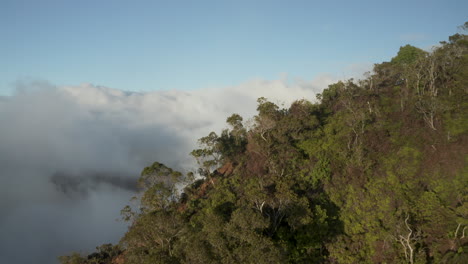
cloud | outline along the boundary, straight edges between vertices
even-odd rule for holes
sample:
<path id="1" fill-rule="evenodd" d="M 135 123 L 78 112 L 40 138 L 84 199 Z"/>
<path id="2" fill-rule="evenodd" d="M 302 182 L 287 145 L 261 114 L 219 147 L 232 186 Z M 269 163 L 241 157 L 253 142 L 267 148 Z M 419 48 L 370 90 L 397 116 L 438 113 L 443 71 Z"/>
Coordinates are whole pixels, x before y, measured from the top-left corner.
<path id="1" fill-rule="evenodd" d="M 102 184 L 111 186 L 112 187 L 136 193 L 138 190 L 137 184 L 133 177 L 123 175 L 118 172 L 111 173 L 109 172 L 87 172 L 80 174 L 69 174 L 65 172 L 58 171 L 50 177 L 50 181 L 58 191 L 69 196 L 78 195 L 87 196 L 90 190 L 97 191 Z"/>
<path id="2" fill-rule="evenodd" d="M 289 104 L 295 100 L 304 98 L 311 100 L 325 87 L 337 79 L 327 75 L 323 75 L 311 81 L 299 80 L 288 82 L 287 78 L 280 80 L 252 80 L 236 86 L 188 91 L 172 90 L 143 93 L 129 92 L 88 84 L 58 87 L 46 82 L 21 83 L 13 95 L 0 98 L 0 187 L 0 255 L 3 263 L 56 263 L 56 256 L 66 254 L 73 250 L 85 252 L 93 250 L 95 246 L 108 242 L 116 243 L 126 230 L 125 223 L 113 221 L 119 217 L 120 210 L 135 193 L 135 182 L 142 168 L 156 160 L 184 172 L 192 168 L 194 163 L 188 154 L 196 145 L 196 140 L 212 131 L 219 131 L 226 127 L 225 120 L 233 112 L 248 118 L 255 114 L 257 98 L 263 96 L 275 102 Z"/>

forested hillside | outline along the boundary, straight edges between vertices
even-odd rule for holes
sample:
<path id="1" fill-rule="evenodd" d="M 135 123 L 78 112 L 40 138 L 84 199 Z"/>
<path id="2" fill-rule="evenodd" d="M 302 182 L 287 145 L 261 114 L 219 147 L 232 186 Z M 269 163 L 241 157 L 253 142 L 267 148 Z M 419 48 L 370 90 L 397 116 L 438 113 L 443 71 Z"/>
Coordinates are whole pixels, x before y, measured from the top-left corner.
<path id="1" fill-rule="evenodd" d="M 125 207 L 121 214 L 131 225 L 119 245 L 105 245 L 98 247 L 96 252 L 87 256 L 76 254 L 59 258 L 62 263 L 296 263 L 468 263 L 468 35 L 455 34 L 430 53 L 409 45 L 403 47 L 391 61 L 375 65 L 374 70 L 363 80 L 339 82 L 329 86 L 313 101 L 301 100 L 284 109 L 264 98 L 258 100 L 258 114 L 249 123 L 236 113 L 226 119 L 229 129 L 200 138 L 200 148 L 191 152 L 200 167 L 186 175 L 157 162 L 143 170 L 139 182 L 142 191 L 138 198 L 138 207 Z"/>

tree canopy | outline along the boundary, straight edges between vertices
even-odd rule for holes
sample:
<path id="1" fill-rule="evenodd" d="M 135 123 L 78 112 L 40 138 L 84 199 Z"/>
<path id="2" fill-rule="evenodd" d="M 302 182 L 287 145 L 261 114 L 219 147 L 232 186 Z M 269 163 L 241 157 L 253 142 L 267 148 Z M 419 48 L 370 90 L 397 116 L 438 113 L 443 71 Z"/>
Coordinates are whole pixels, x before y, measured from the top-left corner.
<path id="1" fill-rule="evenodd" d="M 314 101 L 300 100 L 284 109 L 264 98 L 258 100 L 258 113 L 247 128 L 241 116 L 236 113 L 226 119 L 229 127 L 218 134 L 213 132 L 199 140 L 200 148 L 190 153 L 199 161 L 198 173 L 185 175 L 156 162 L 143 170 L 139 182 L 142 187 L 139 210 L 125 207 L 123 213 L 130 226 L 119 245 L 99 247 L 97 252 L 85 257 L 76 254 L 59 258 L 64 263 L 355 263 L 468 263 L 468 35 L 457 34 L 431 53 L 408 45 L 403 47 L 391 61 L 375 65 L 374 71 L 365 79 L 344 81 L 328 86 Z"/>

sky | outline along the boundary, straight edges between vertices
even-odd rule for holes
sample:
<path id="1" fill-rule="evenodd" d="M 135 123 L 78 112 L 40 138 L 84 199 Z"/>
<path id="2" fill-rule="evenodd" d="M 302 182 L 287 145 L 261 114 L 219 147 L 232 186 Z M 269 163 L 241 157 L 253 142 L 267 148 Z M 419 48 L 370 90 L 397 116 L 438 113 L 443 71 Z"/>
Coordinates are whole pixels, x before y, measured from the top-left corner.
<path id="1" fill-rule="evenodd" d="M 352 77 L 354 73 L 375 63 L 390 59 L 397 52 L 399 47 L 408 43 L 423 48 L 428 48 L 456 32 L 456 28 L 467 20 L 468 3 L 462 0 L 386 1 L 377 0 L 367 1 L 285 1 L 271 0 L 201 1 L 113 0 L 0 0 L 0 94 L 7 95 L 13 93 L 17 82 L 24 80 L 46 80 L 58 85 L 71 85 L 90 83 L 128 91 L 145 91 L 179 89 L 183 90 L 234 85 L 256 78 L 272 80 L 287 74 L 290 78 L 313 79 L 317 74 L 329 73 L 346 78 Z"/>
<path id="2" fill-rule="evenodd" d="M 411 44 L 427 50 L 458 31 L 457 27 L 468 20 L 468 1 L 253 1 L 199 1 L 40 0 L 0 0 L 0 212 L 0 263 L 57 263 L 56 257 L 75 251 L 85 254 L 103 243 L 117 243 L 127 229 L 126 223 L 118 220 L 120 211 L 136 193 L 135 182 L 141 170 L 153 162 L 158 161 L 183 172 L 194 170 L 194 160 L 187 154 L 197 146 L 197 139 L 227 127 L 224 121 L 233 113 L 243 115 L 246 125 L 255 113 L 257 98 L 263 96 L 285 108 L 296 99 L 312 99 L 328 85 L 339 80 L 360 76 L 375 63 L 390 60 L 402 45 Z"/>

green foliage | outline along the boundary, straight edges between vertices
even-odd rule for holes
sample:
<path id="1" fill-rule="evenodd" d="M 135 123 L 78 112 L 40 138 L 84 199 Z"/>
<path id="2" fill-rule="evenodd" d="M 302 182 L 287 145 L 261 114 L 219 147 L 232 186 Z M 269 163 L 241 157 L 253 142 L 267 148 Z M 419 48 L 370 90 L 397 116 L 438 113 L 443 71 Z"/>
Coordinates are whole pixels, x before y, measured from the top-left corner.
<path id="1" fill-rule="evenodd" d="M 58 257 L 59 262 L 62 264 L 83 264 L 87 262 L 87 259 L 83 257 L 78 253 L 74 252 L 76 253 L 72 253 L 71 255 L 63 256 Z"/>
<path id="2" fill-rule="evenodd" d="M 416 47 L 410 45 L 406 45 L 401 47 L 396 57 L 392 58 L 391 63 L 403 65 L 409 65 L 415 63 L 419 59 L 423 57 L 427 54 L 426 52 Z"/>
<path id="3" fill-rule="evenodd" d="M 96 252 L 91 254 L 86 257 L 82 256 L 78 253 L 75 252 L 68 256 L 63 256 L 57 257 L 61 264 L 111 264 L 114 259 L 119 256 L 122 252 L 121 248 L 117 245 L 107 244 L 103 244 L 103 245 L 96 247 Z"/>
<path id="4" fill-rule="evenodd" d="M 431 54 L 409 45 L 402 47 L 392 61 L 375 65 L 374 73 L 364 80 L 334 83 L 317 95 L 318 103 L 301 100 L 284 109 L 262 97 L 258 101 L 257 113 L 248 129 L 244 127 L 242 117 L 235 113 L 226 120 L 229 127 L 217 134 L 213 132 L 199 140 L 200 147 L 191 153 L 199 162 L 198 175 L 184 175 L 157 162 L 144 169 L 139 180 L 142 192 L 138 197 L 140 211 L 136 212 L 129 206 L 122 209 L 123 217 L 132 224 L 118 247 L 106 246 L 86 258 L 76 254 L 59 258 L 62 263 L 92 263 L 120 257 L 127 263 L 465 263 L 468 257 L 468 126 L 468 43 L 466 35 L 459 34 L 451 37 Z"/>

